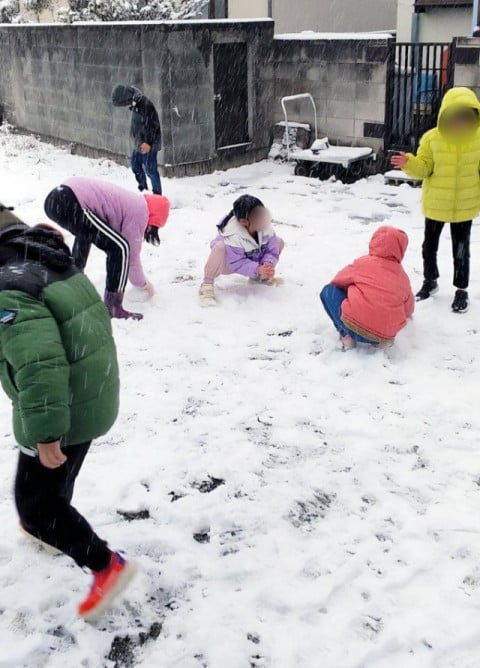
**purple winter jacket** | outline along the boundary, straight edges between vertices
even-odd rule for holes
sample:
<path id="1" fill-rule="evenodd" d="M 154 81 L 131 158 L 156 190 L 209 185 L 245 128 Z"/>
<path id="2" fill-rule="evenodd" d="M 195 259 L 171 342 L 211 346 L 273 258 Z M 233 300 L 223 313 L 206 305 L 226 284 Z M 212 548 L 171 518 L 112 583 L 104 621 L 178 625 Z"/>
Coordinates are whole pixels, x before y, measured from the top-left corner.
<path id="1" fill-rule="evenodd" d="M 147 204 L 143 195 L 125 189 L 113 184 L 99 180 L 81 177 L 72 177 L 64 182 L 74 193 L 83 209 L 88 209 L 104 221 L 114 230 L 119 233 L 128 241 L 130 250 L 129 273 L 129 280 L 135 287 L 143 287 L 147 282 L 141 262 L 141 253 L 144 234 L 148 223 L 149 215 Z"/>
<path id="2" fill-rule="evenodd" d="M 258 277 L 257 269 L 262 264 L 269 263 L 276 267 L 280 254 L 280 241 L 271 226 L 267 231 L 258 233 L 258 243 L 247 230 L 234 216 L 223 229 L 219 229 L 219 234 L 212 244 L 219 240 L 224 240 L 226 251 L 226 260 L 232 272 L 252 278 Z"/>

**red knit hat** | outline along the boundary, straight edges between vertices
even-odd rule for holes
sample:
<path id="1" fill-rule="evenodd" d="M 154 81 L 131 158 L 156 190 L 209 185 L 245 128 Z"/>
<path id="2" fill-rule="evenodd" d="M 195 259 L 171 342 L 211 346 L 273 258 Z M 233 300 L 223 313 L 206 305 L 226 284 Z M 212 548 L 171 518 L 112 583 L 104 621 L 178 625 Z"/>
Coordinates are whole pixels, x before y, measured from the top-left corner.
<path id="1" fill-rule="evenodd" d="M 162 195 L 150 194 L 144 195 L 147 205 L 149 214 L 148 225 L 156 227 L 161 227 L 165 226 L 169 215 L 170 207 L 170 203 L 168 199 Z"/>

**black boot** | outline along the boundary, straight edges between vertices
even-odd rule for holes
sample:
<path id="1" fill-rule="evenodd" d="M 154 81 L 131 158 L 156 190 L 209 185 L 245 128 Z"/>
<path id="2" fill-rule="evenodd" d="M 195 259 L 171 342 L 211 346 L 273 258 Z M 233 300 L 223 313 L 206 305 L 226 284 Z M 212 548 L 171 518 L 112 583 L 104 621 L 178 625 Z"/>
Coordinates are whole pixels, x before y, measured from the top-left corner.
<path id="1" fill-rule="evenodd" d="M 438 284 L 436 280 L 425 279 L 421 288 L 416 295 L 416 300 L 421 301 L 427 299 L 432 295 L 438 292 Z"/>
<path id="2" fill-rule="evenodd" d="M 464 313 L 468 311 L 469 304 L 468 295 L 468 291 L 461 289 L 457 289 L 455 295 L 454 300 L 452 304 L 452 311 L 456 313 Z"/>

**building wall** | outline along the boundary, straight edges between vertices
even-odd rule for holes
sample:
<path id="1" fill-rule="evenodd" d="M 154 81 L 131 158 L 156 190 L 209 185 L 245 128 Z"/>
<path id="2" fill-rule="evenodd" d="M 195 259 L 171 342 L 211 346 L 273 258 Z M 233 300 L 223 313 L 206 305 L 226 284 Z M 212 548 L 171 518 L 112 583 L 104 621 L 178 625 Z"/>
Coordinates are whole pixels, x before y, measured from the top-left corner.
<path id="1" fill-rule="evenodd" d="M 288 0 L 273 0 L 273 17 L 276 23 L 276 33 L 287 33 L 305 30 L 314 30 L 325 32 L 392 30 L 396 24 L 396 0 L 357 0 L 353 2 L 349 0 L 317 0 L 313 3 L 309 0 L 296 0 L 292 2 Z"/>
<path id="2" fill-rule="evenodd" d="M 419 41 L 424 42 L 444 42 L 451 41 L 454 37 L 463 36 L 470 36 L 472 31 L 472 12 L 471 8 L 465 7 L 461 8 L 439 9 L 432 9 L 419 15 Z"/>
<path id="3" fill-rule="evenodd" d="M 276 33 L 288 33 L 309 30 L 328 32 L 393 30 L 396 24 L 397 0 L 331 0 L 272 0 L 273 14 Z M 268 16 L 268 0 L 229 0 L 229 14 L 231 18 Z"/>
<path id="4" fill-rule="evenodd" d="M 472 29 L 472 9 L 467 7 L 432 8 L 422 13 L 414 14 L 414 0 L 398 0 L 397 25 L 397 38 L 399 42 L 410 42 L 413 34 L 412 28 L 415 20 L 418 24 L 417 42 L 450 42 L 454 37 L 463 36 L 470 36 Z"/>
<path id="5" fill-rule="evenodd" d="M 197 173 L 220 166 L 251 161 L 267 155 L 270 135 L 271 89 L 265 79 L 273 34 L 273 22 L 226 23 L 181 21 L 176 23 L 54 25 L 0 26 L 0 60 L 5 66 L 0 68 L 0 102 L 9 120 L 20 128 L 73 143 L 92 152 L 99 150 L 119 156 L 127 156 L 131 150 L 129 135 L 130 113 L 127 108 L 114 108 L 111 103 L 112 88 L 119 83 L 133 84 L 145 92 L 156 105 L 161 119 L 164 147 L 159 161 L 181 174 L 190 169 Z M 240 41 L 248 44 L 252 71 L 250 77 L 251 143 L 240 152 L 218 152 L 215 143 L 214 87 L 213 74 L 213 45 L 223 41 Z"/>
<path id="6" fill-rule="evenodd" d="M 274 99 L 273 117 L 276 122 L 283 119 L 280 101 L 283 96 L 305 93 L 311 93 L 317 105 L 320 136 L 328 136 L 331 141 L 348 145 L 371 146 L 379 151 L 383 146 L 385 114 L 388 49 L 389 40 L 291 40 L 278 38 L 274 40 L 273 57 L 273 81 Z M 289 103 L 292 121 L 312 122 L 312 109 L 306 101 Z"/>
<path id="7" fill-rule="evenodd" d="M 228 0 L 228 10 L 229 18 L 237 19 L 242 18 L 247 18 L 268 17 L 268 0 Z"/>
<path id="8" fill-rule="evenodd" d="M 410 42 L 412 38 L 412 23 L 414 11 L 414 0 L 398 0 L 397 17 L 397 40 L 400 42 Z"/>

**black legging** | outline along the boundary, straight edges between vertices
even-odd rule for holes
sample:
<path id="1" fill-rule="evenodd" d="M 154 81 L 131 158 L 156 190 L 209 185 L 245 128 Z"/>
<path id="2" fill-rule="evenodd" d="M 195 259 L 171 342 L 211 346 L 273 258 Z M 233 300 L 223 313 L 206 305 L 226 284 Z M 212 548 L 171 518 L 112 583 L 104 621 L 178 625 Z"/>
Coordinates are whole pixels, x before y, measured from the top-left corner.
<path id="1" fill-rule="evenodd" d="M 124 292 L 129 272 L 130 251 L 128 241 L 120 234 L 111 228 L 108 224 L 89 209 L 83 209 L 71 188 L 61 185 L 50 192 L 45 201 L 44 207 L 46 215 L 52 220 L 75 236 L 75 240 L 72 252 L 75 264 L 80 270 L 84 271 L 92 243 L 107 254 L 106 267 L 106 290 L 110 292 Z"/>
<path id="2" fill-rule="evenodd" d="M 48 469 L 41 464 L 37 456 L 29 456 L 20 451 L 15 484 L 15 500 L 21 523 L 26 530 L 37 538 L 69 555 L 81 567 L 85 566 L 96 571 L 102 570 L 108 566 L 111 553 L 106 542 L 100 539 L 86 520 L 71 504 L 75 481 L 89 448 L 90 443 L 61 448 L 67 457 L 66 463 L 55 469 Z"/>
<path id="3" fill-rule="evenodd" d="M 463 222 L 450 224 L 452 243 L 452 249 L 454 265 L 454 278 L 453 283 L 456 288 L 464 289 L 468 288 L 469 283 L 470 263 L 470 237 L 472 220 Z M 427 218 L 425 221 L 425 233 L 422 251 L 424 266 L 424 278 L 428 280 L 436 280 L 439 276 L 439 272 L 437 262 L 437 255 L 440 236 L 445 223 Z"/>

